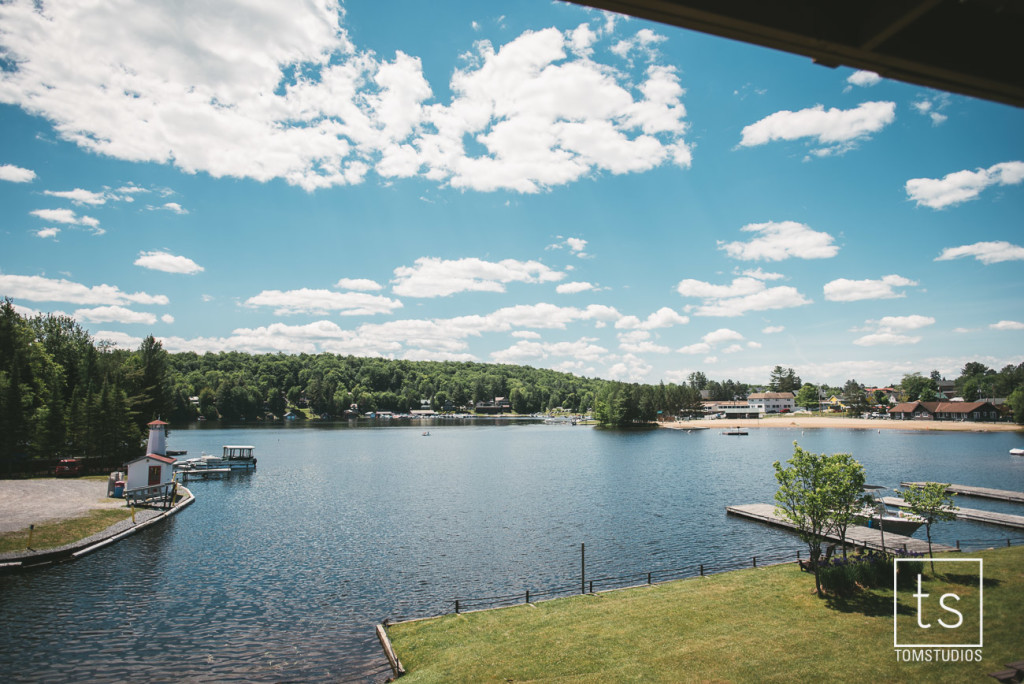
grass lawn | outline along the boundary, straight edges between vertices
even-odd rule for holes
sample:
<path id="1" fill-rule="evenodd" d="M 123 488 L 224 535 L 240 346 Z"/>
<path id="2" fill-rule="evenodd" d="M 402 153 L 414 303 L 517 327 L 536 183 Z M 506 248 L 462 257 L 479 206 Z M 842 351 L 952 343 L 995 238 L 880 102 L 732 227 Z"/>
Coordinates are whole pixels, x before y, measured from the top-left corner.
<path id="1" fill-rule="evenodd" d="M 58 547 L 81 540 L 103 530 L 112 525 L 131 516 L 131 510 L 127 508 L 92 510 L 86 516 L 47 524 L 37 524 L 31 534 L 31 548 L 38 551 Z M 29 544 L 29 530 L 21 530 L 0 534 L 0 553 L 26 550 Z"/>
<path id="2" fill-rule="evenodd" d="M 583 682 L 661 681 L 860 681 L 995 682 L 984 675 L 1004 669 L 1005 663 L 1024 659 L 1024 546 L 948 556 L 984 559 L 984 658 L 981 663 L 898 662 L 893 646 L 893 589 L 862 590 L 848 600 L 820 599 L 813 595 L 813 576 L 799 571 L 795 564 L 739 571 L 652 586 L 393 625 L 387 630 L 407 673 L 402 682 L 568 681 Z M 912 590 L 900 590 L 900 618 L 918 614 Z M 932 581 L 926 564 L 923 591 L 947 590 L 956 573 Z M 936 565 L 938 573 L 954 564 Z"/>

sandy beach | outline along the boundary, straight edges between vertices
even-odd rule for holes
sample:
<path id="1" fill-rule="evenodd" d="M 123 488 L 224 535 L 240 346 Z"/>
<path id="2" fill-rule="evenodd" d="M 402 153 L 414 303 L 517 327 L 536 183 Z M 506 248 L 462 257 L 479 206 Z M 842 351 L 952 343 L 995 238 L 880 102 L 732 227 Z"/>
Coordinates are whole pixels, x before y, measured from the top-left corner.
<path id="1" fill-rule="evenodd" d="M 689 421 L 660 423 L 662 427 L 673 429 L 690 429 L 697 428 L 724 429 L 734 427 L 752 428 L 819 429 L 831 428 L 835 429 L 896 430 L 929 432 L 934 431 L 984 432 L 1024 432 L 1024 427 L 1011 423 L 964 422 L 946 421 L 871 419 L 840 417 L 803 416 L 795 414 L 788 414 L 757 419 L 705 419 Z"/>

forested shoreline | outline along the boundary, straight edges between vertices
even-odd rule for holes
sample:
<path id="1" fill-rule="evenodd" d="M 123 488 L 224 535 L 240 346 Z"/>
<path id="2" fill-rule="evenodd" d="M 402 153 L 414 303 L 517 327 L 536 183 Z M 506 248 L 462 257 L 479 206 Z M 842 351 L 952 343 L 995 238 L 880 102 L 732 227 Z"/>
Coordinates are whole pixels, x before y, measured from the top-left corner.
<path id="1" fill-rule="evenodd" d="M 142 454 L 147 422 L 159 417 L 175 425 L 202 419 L 228 422 L 281 420 L 288 414 L 325 420 L 344 418 L 346 411 L 406 413 L 426 407 L 439 412 L 473 411 L 478 403 L 505 398 L 512 413 L 529 414 L 559 410 L 576 414 L 591 413 L 599 423 L 616 426 L 650 423 L 660 416 L 700 415 L 702 394 L 713 400 L 743 399 L 752 390 L 792 391 L 817 398 L 824 392 L 863 393 L 863 388 L 853 379 L 840 389 L 803 383 L 793 370 L 776 367 L 766 385 L 752 386 L 741 382 L 709 380 L 702 372 L 690 373 L 687 384 L 638 384 L 591 378 L 530 366 L 444 361 L 414 361 L 319 354 L 169 353 L 150 335 L 135 350 L 120 349 L 93 338 L 70 317 L 48 314 L 27 317 L 18 314 L 9 298 L 0 303 L 0 473 L 9 472 L 25 460 L 82 457 L 116 465 Z M 967 364 L 956 384 L 968 393 L 1007 391 L 1011 405 L 1024 404 L 1024 363 L 998 372 L 974 362 Z M 928 394 L 935 382 L 935 371 L 930 377 L 914 373 L 903 376 L 904 391 L 914 399 Z"/>

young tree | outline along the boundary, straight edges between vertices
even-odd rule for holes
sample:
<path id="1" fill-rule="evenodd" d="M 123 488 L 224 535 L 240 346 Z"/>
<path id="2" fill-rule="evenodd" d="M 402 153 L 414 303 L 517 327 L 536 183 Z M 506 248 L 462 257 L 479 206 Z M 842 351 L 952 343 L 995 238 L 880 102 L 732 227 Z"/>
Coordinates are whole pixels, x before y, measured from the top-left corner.
<path id="1" fill-rule="evenodd" d="M 900 493 L 912 512 L 925 520 L 926 532 L 929 550 L 929 555 L 932 559 L 931 568 L 934 574 L 934 567 L 930 527 L 934 522 L 952 520 L 956 518 L 955 513 L 958 509 L 953 500 L 955 494 L 947 492 L 948 483 L 940 483 L 930 482 L 920 487 L 910 487 Z"/>
<path id="2" fill-rule="evenodd" d="M 864 489 L 865 481 L 864 467 L 849 454 L 834 454 L 825 462 L 828 470 L 826 479 L 830 488 L 829 497 L 832 501 L 831 529 L 840 540 L 843 550 L 843 557 L 846 558 L 846 535 L 849 524 L 853 522 L 855 516 L 863 507 L 865 503 Z"/>
<path id="3" fill-rule="evenodd" d="M 794 441 L 794 453 L 785 469 L 777 460 L 773 465 L 779 488 L 775 495 L 777 512 L 795 525 L 803 541 L 807 544 L 815 579 L 816 592 L 821 595 L 821 588 L 818 560 L 825 535 L 842 521 L 845 538 L 845 526 L 853 516 L 850 512 L 853 499 L 860 496 L 863 485 L 863 468 L 847 454 L 824 455 L 805 451 Z"/>

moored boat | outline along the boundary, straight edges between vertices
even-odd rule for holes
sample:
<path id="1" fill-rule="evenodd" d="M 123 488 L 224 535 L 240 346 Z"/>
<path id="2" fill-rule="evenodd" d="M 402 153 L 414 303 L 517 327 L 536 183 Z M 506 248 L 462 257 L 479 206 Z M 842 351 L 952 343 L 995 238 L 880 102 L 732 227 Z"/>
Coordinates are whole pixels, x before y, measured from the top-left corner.
<path id="1" fill-rule="evenodd" d="M 257 460 L 253 454 L 255 447 L 246 445 L 225 445 L 223 448 L 223 454 L 221 458 L 225 465 L 233 470 L 246 470 L 255 469 Z"/>
<path id="2" fill-rule="evenodd" d="M 854 519 L 855 524 L 904 536 L 911 536 L 921 526 L 925 523 L 925 519 L 912 513 L 896 510 L 891 510 L 880 500 L 887 488 L 874 485 L 865 485 L 863 489 L 868 502 L 861 511 Z"/>
<path id="3" fill-rule="evenodd" d="M 1024 449 L 1020 448 L 1014 448 L 1009 450 L 1010 455 L 1024 456 Z"/>

